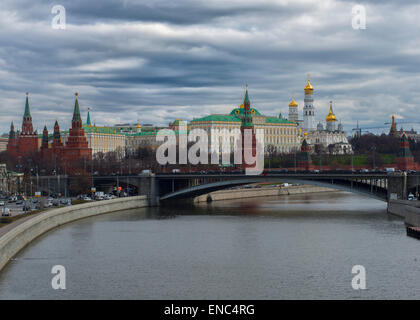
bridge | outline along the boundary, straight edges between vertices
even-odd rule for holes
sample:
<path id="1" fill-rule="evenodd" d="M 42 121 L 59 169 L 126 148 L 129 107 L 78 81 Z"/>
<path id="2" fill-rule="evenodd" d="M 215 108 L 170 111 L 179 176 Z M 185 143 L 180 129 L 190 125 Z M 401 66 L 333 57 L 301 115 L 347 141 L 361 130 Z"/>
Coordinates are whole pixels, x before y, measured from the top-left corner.
<path id="1" fill-rule="evenodd" d="M 316 173 L 293 172 L 291 173 L 266 173 L 259 175 L 251 175 L 227 173 L 162 173 L 142 175 L 124 175 L 92 176 L 92 183 L 97 189 L 106 191 L 116 186 L 128 187 L 139 195 L 148 195 L 152 205 L 156 205 L 161 201 L 192 198 L 197 196 L 215 191 L 253 183 L 264 182 L 274 183 L 283 182 L 307 184 L 332 188 L 339 190 L 361 194 L 383 201 L 391 199 L 407 199 L 409 192 L 416 193 L 419 189 L 420 173 L 395 172 L 343 173 L 328 172 Z M 43 182 L 50 187 L 57 178 L 52 176 L 49 177 L 38 177 L 38 183 Z M 66 179 L 61 177 L 61 183 Z"/>

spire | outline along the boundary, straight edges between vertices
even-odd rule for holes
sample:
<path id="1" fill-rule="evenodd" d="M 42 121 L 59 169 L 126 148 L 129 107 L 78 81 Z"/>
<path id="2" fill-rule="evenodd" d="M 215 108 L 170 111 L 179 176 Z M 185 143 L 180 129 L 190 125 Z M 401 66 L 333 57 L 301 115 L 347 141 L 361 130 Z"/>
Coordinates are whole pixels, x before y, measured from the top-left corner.
<path id="1" fill-rule="evenodd" d="M 244 105 L 244 109 L 243 116 L 242 126 L 249 127 L 253 127 L 251 112 L 250 106 L 250 102 L 248 92 L 248 84 L 246 84 L 246 88 L 243 105 Z"/>
<path id="2" fill-rule="evenodd" d="M 48 131 L 46 125 L 45 125 L 43 130 L 42 143 L 42 147 L 44 148 L 48 148 Z"/>
<path id="3" fill-rule="evenodd" d="M 14 127 L 13 120 L 11 123 L 9 135 L 9 139 L 14 139 L 16 136 L 14 129 Z"/>
<path id="4" fill-rule="evenodd" d="M 31 118 L 30 110 L 29 105 L 28 97 L 29 93 L 27 91 L 26 93 L 26 100 L 25 107 L 24 118 Z"/>
<path id="5" fill-rule="evenodd" d="M 250 102 L 248 94 L 248 84 L 246 84 L 246 90 L 244 100 L 244 106 L 245 108 L 245 104 L 248 103 L 250 104 Z"/>
<path id="6" fill-rule="evenodd" d="M 88 108 L 87 119 L 86 125 L 91 126 L 90 113 L 90 108 Z"/>
<path id="7" fill-rule="evenodd" d="M 396 116 L 392 115 L 392 121 L 389 133 L 389 135 L 394 136 L 397 134 L 397 129 L 395 121 L 395 117 Z"/>
<path id="8" fill-rule="evenodd" d="M 75 96 L 76 96 L 74 110 L 72 121 L 73 122 L 80 122 L 81 124 L 81 118 L 79 106 L 78 99 L 78 94 L 76 91 Z"/>

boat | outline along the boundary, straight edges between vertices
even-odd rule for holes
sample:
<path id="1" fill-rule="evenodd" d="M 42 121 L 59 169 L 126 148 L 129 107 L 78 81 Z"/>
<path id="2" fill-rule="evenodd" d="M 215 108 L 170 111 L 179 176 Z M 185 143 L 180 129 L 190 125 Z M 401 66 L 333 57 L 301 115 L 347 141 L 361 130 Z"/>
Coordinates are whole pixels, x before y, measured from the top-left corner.
<path id="1" fill-rule="evenodd" d="M 407 236 L 413 237 L 419 239 L 420 239 L 420 227 L 406 226 L 407 234 Z"/>

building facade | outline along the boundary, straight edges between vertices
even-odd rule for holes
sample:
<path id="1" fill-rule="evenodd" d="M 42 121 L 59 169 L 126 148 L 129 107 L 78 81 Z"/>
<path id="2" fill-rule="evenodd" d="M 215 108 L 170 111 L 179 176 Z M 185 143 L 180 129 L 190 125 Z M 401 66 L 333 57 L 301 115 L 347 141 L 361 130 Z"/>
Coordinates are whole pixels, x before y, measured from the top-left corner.
<path id="1" fill-rule="evenodd" d="M 267 116 L 262 114 L 254 107 L 250 104 L 250 121 L 253 125 L 254 130 L 258 132 L 258 128 L 264 131 L 264 147 L 266 152 L 271 149 L 281 153 L 288 153 L 300 149 L 300 140 L 297 129 L 297 124 L 282 117 L 281 114 L 278 116 Z M 220 146 L 224 143 L 229 143 L 232 149 L 235 143 L 234 133 L 240 131 L 245 112 L 244 103 L 238 107 L 233 109 L 229 114 L 215 114 L 193 119 L 189 124 L 189 129 L 204 129 L 208 134 L 210 142 L 216 138 L 212 136 L 212 129 L 220 130 L 225 129 L 227 134 L 222 136 L 218 136 L 219 141 L 218 145 Z M 218 150 L 211 150 L 212 153 Z"/>

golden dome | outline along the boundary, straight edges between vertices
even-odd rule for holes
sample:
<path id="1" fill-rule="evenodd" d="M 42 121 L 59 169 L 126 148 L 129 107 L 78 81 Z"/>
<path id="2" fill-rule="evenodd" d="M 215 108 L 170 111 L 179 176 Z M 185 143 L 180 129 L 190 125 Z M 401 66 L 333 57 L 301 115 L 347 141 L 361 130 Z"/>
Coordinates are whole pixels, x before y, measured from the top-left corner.
<path id="1" fill-rule="evenodd" d="M 308 81 L 305 87 L 304 88 L 305 94 L 311 94 L 313 93 L 313 89 L 314 89 L 309 80 Z"/>
<path id="2" fill-rule="evenodd" d="M 138 121 L 136 128 L 141 128 L 141 126 L 139 122 Z"/>
<path id="3" fill-rule="evenodd" d="M 310 82 L 310 74 L 308 74 L 307 83 L 305 87 L 304 88 L 305 94 L 313 94 L 313 89 L 314 89 Z"/>
<path id="4" fill-rule="evenodd" d="M 327 122 L 331 122 L 336 121 L 336 118 L 333 112 L 332 107 L 332 102 L 330 102 L 330 110 L 327 116 L 326 115 L 326 120 Z"/>
<path id="5" fill-rule="evenodd" d="M 304 136 L 306 137 L 307 136 L 307 132 L 304 132 Z"/>
<path id="6" fill-rule="evenodd" d="M 240 108 L 244 108 L 244 104 L 242 104 L 238 107 Z"/>
<path id="7" fill-rule="evenodd" d="M 298 105 L 298 104 L 294 99 L 293 97 L 292 100 L 289 104 L 289 107 L 297 107 Z"/>

